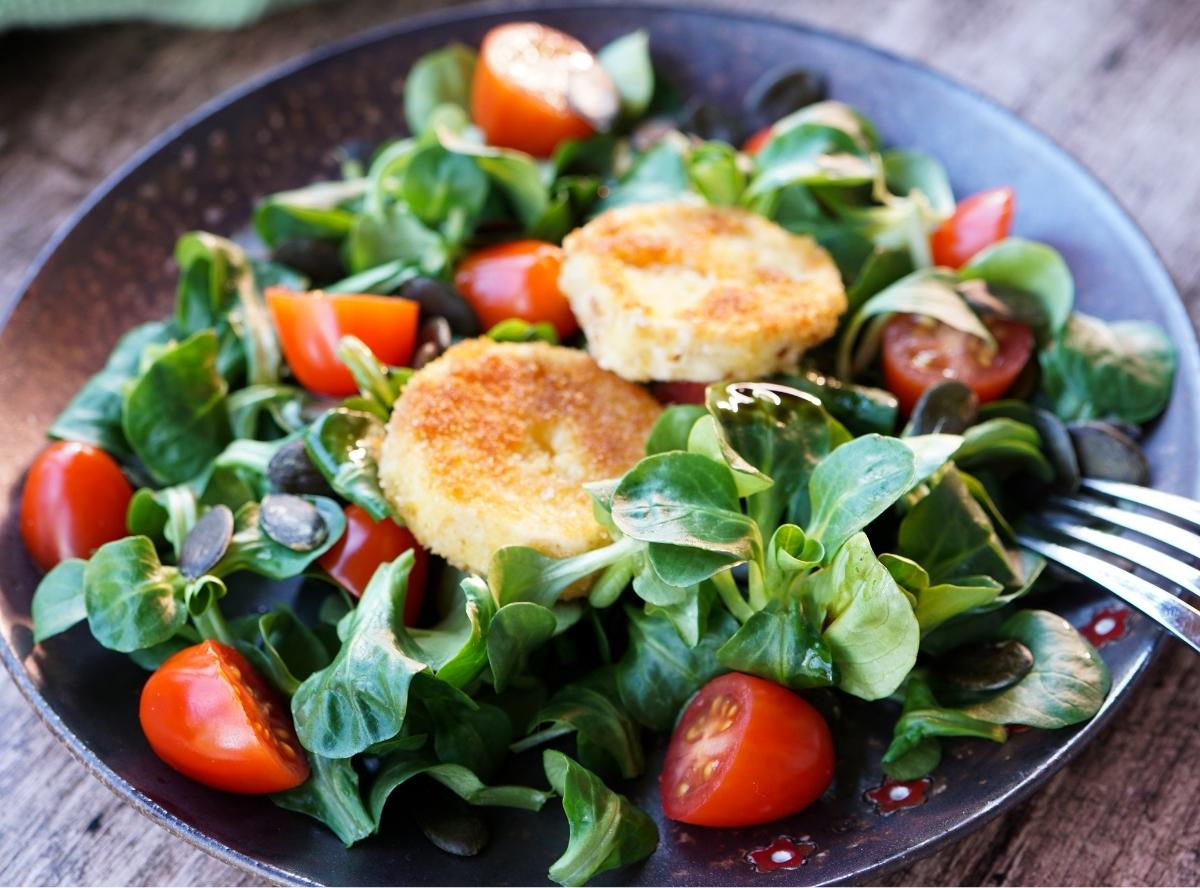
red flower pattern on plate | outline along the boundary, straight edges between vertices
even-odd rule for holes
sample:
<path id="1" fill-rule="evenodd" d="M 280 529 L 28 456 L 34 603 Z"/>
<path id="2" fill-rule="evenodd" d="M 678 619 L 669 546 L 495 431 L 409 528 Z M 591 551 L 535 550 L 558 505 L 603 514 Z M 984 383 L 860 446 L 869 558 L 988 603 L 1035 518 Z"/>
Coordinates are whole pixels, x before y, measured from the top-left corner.
<path id="1" fill-rule="evenodd" d="M 1098 610 L 1093 614 L 1088 624 L 1080 630 L 1090 643 L 1097 647 L 1119 639 L 1125 635 L 1127 630 L 1127 620 L 1131 613 L 1129 609 L 1124 607 L 1106 607 Z"/>
<path id="2" fill-rule="evenodd" d="M 816 850 L 816 845 L 808 841 L 794 839 L 788 836 L 780 836 L 768 846 L 751 851 L 746 856 L 747 862 L 753 865 L 758 873 L 767 873 L 780 870 L 789 870 L 800 868 Z"/>
<path id="3" fill-rule="evenodd" d="M 876 806 L 878 813 L 887 815 L 899 810 L 918 806 L 926 801 L 927 793 L 933 782 L 927 777 L 915 780 L 905 781 L 885 780 L 880 786 L 866 792 L 864 796 Z"/>

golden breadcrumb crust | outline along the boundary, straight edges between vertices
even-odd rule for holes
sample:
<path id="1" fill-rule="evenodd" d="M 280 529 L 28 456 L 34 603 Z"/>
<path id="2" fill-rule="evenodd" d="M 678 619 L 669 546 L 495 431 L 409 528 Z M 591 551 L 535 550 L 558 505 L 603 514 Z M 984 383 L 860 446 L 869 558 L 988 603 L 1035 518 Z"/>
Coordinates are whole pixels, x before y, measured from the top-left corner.
<path id="1" fill-rule="evenodd" d="M 492 552 L 507 545 L 527 545 L 555 558 L 577 554 L 609 542 L 606 531 L 596 522 L 584 483 L 620 476 L 644 455 L 644 444 L 662 408 L 646 391 L 603 370 L 583 351 L 539 343 L 499 343 L 483 338 L 461 342 L 412 376 L 395 405 L 381 453 L 380 476 L 385 493 L 421 543 L 459 568 L 485 575 Z"/>
<path id="2" fill-rule="evenodd" d="M 633 381 L 666 380 L 710 381 L 755 378 L 794 369 L 805 350 L 831 337 L 847 304 L 840 275 L 829 254 L 809 237 L 795 235 L 761 216 L 744 210 L 678 203 L 630 205 L 609 210 L 566 237 L 559 283 L 587 337 L 589 350 L 601 366 Z"/>

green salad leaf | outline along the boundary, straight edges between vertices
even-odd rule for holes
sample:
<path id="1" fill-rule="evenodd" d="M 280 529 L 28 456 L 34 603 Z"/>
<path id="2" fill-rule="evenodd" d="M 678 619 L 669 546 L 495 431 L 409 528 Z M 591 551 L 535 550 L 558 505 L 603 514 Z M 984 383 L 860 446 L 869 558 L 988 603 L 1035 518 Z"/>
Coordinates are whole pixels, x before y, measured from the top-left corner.
<path id="1" fill-rule="evenodd" d="M 84 577 L 86 561 L 74 558 L 62 561 L 49 571 L 38 584 L 31 605 L 34 643 L 39 643 L 70 628 L 87 619 L 87 610 L 84 589 Z"/>
<path id="2" fill-rule="evenodd" d="M 83 575 L 84 596 L 89 627 L 93 636 L 106 648 L 122 652 L 129 652 L 154 646 L 168 640 L 182 628 L 187 618 L 187 611 L 183 603 L 185 581 L 177 568 L 161 564 L 152 542 L 147 537 L 133 536 L 109 543 L 99 548 L 86 564 Z"/>
<path id="3" fill-rule="evenodd" d="M 1134 423 L 1146 422 L 1161 413 L 1170 397 L 1177 361 L 1175 348 L 1165 332 L 1155 324 L 1143 321 L 1108 322 L 1075 312 L 1070 317 L 1060 338 L 1040 354 L 1042 370 L 1041 393 L 1054 412 L 1065 421 L 1103 419 Z"/>
<path id="4" fill-rule="evenodd" d="M 349 758 L 330 758 L 310 753 L 308 757 L 311 769 L 309 778 L 296 788 L 271 795 L 272 801 L 281 808 L 305 814 L 318 820 L 330 828 L 347 847 L 372 834 L 377 829 L 377 820 L 371 817 L 364 805 L 359 787 L 359 778 Z"/>
<path id="5" fill-rule="evenodd" d="M 550 867 L 549 877 L 561 886 L 582 886 L 598 873 L 631 864 L 647 857 L 657 848 L 659 837 L 654 822 L 626 798 L 608 789 L 597 776 L 562 753 L 547 749 L 543 756 L 544 769 L 551 786 L 561 798 L 570 829 L 570 838 L 564 854 Z"/>
<path id="6" fill-rule="evenodd" d="M 412 677 L 428 670 L 419 650 L 402 625 L 407 583 L 414 556 L 408 551 L 397 560 L 380 566 L 357 604 L 338 624 L 338 635 L 343 644 L 330 665 L 306 678 L 296 691 L 291 704 L 297 733 L 306 749 L 329 758 L 348 758 L 397 735 L 403 727 Z"/>
<path id="7" fill-rule="evenodd" d="M 202 330 L 177 345 L 166 345 L 154 355 L 125 393 L 122 420 L 124 435 L 132 450 L 155 478 L 168 484 L 184 482 L 201 473 L 231 439 L 225 403 L 228 385 L 217 369 L 218 337 L 212 330 Z"/>

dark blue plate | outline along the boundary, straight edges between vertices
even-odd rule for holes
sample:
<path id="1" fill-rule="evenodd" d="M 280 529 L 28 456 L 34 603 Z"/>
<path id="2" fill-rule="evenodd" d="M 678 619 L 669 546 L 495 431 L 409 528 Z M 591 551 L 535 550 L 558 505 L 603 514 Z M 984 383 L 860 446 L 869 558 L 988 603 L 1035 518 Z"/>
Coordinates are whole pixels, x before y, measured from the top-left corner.
<path id="1" fill-rule="evenodd" d="M 265 800 L 225 795 L 186 781 L 154 758 L 137 727 L 136 706 L 144 674 L 125 658 L 100 649 L 81 627 L 36 649 L 30 637 L 29 603 L 38 578 L 17 537 L 17 497 L 23 473 L 43 442 L 42 432 L 127 326 L 168 313 L 174 288 L 173 245 L 178 234 L 197 227 L 229 234 L 245 227 L 256 197 L 334 174 L 333 148 L 350 140 L 378 141 L 400 130 L 403 76 L 418 55 L 454 40 L 476 43 L 494 23 L 532 17 L 599 44 L 637 27 L 649 29 L 656 58 L 684 89 L 735 110 L 746 87 L 766 68 L 782 63 L 802 63 L 828 75 L 833 96 L 864 109 L 890 144 L 921 148 L 944 160 L 959 195 L 996 185 L 1011 184 L 1020 196 L 1016 233 L 1051 243 L 1065 255 L 1077 280 L 1079 306 L 1101 316 L 1152 318 L 1173 333 L 1180 350 L 1179 383 L 1169 411 L 1147 439 L 1157 487 L 1196 495 L 1200 407 L 1194 387 L 1200 363 L 1193 331 L 1170 279 L 1145 238 L 1104 188 L 1074 159 L 1004 109 L 915 64 L 827 33 L 738 13 L 638 6 L 509 5 L 454 11 L 406 21 L 306 57 L 211 104 L 159 137 L 89 199 L 38 260 L 0 337 L 0 425 L 7 435 L 0 459 L 0 652 L 23 693 L 77 756 L 120 796 L 181 837 L 266 879 L 331 884 L 537 884 L 566 843 L 566 827 L 554 802 L 542 814 L 492 813 L 493 842 L 478 859 L 456 859 L 433 848 L 407 823 L 403 805 L 392 806 L 384 834 L 348 851 L 315 821 L 279 810 Z M 924 803 L 883 817 L 863 794 L 881 783 L 878 761 L 895 716 L 887 707 L 828 700 L 839 753 L 838 779 L 826 798 L 793 819 L 753 829 L 718 831 L 662 824 L 662 847 L 645 865 L 614 875 L 612 881 L 683 884 L 806 883 L 857 880 L 914 858 L 968 832 L 1030 794 L 1084 746 L 1124 699 L 1154 654 L 1159 636 L 1147 621 L 1133 616 L 1123 637 L 1102 648 L 1115 680 L 1109 705 L 1093 722 L 1071 731 L 1018 733 L 1003 747 L 980 741 L 952 742 Z M 785 835 L 812 852 L 802 867 L 759 875 L 746 855 Z M 1045 602 L 1081 627 L 1112 600 L 1077 586 Z M 650 811 L 660 810 L 651 776 L 626 790 Z"/>

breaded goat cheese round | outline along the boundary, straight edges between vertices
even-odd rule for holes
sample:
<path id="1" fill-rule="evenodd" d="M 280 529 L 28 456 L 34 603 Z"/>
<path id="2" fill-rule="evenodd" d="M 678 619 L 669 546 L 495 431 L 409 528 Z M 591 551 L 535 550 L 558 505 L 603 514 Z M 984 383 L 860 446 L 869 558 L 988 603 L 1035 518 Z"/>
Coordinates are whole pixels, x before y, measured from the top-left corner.
<path id="1" fill-rule="evenodd" d="M 381 451 L 380 476 L 384 492 L 420 542 L 459 568 L 485 575 L 492 552 L 507 545 L 526 545 L 556 558 L 577 554 L 608 543 L 608 535 L 593 515 L 591 498 L 581 485 L 622 475 L 644 455 L 645 441 L 662 408 L 645 390 L 601 369 L 584 351 L 538 343 L 499 343 L 485 338 L 462 341 L 413 375 L 397 400 Z"/>
<path id="2" fill-rule="evenodd" d="M 559 283 L 587 337 L 589 350 L 601 366 L 633 381 L 680 380 L 707 382 L 738 378 L 756 378 L 795 368 L 802 353 L 832 336 L 847 304 L 840 273 L 828 253 L 809 237 L 795 235 L 761 216 L 744 210 L 682 203 L 629 205 L 609 210 L 566 237 Z"/>

